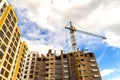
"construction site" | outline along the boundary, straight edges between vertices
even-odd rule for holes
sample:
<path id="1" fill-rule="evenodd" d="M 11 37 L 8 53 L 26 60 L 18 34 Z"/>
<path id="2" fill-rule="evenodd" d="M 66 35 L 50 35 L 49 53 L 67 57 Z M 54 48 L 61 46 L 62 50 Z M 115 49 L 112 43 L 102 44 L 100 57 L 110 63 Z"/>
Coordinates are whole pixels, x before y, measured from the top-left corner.
<path id="1" fill-rule="evenodd" d="M 93 52 L 89 52 L 85 53 L 84 50 L 80 51 L 76 47 L 75 35 L 74 32 L 77 31 L 84 34 L 91 36 L 97 37 L 99 38 L 106 39 L 106 37 L 97 35 L 92 33 L 87 32 L 75 29 L 75 26 L 74 28 L 71 22 L 70 23 L 70 27 L 66 27 L 64 28 L 70 30 L 71 40 L 72 44 L 73 52 L 67 53 L 63 53 L 62 49 L 60 55 L 56 55 L 56 53 L 55 53 L 50 49 L 46 55 L 41 54 L 41 56 L 40 57 L 39 52 L 30 52 L 27 56 L 26 62 L 25 65 L 23 72 L 24 76 L 23 74 L 22 80 L 102 80 L 98 66 L 95 56 Z"/>
<path id="2" fill-rule="evenodd" d="M 25 21 L 27 25 L 27 20 L 22 19 L 17 17 L 16 13 L 20 13 L 19 12 L 19 10 L 15 12 L 15 11 L 12 5 L 10 4 L 5 0 L 0 0 L 0 80 L 102 80 L 102 77 L 105 77 L 101 75 L 102 69 L 106 69 L 107 68 L 105 67 L 110 65 L 105 65 L 100 71 L 98 60 L 100 61 L 105 54 L 105 51 L 111 50 L 111 48 L 116 49 L 110 46 L 108 49 L 109 44 L 107 42 L 103 43 L 106 48 L 101 48 L 101 54 L 100 54 L 99 49 L 99 48 L 103 46 L 98 47 L 98 49 L 96 52 L 98 52 L 97 58 L 100 55 L 100 58 L 96 60 L 96 53 L 93 51 L 85 51 L 85 48 L 80 50 L 81 46 L 78 46 L 76 33 L 90 37 L 96 38 L 96 41 L 100 39 L 102 43 L 102 41 L 108 39 L 108 37 L 103 36 L 101 35 L 95 34 L 94 29 L 92 33 L 86 30 L 78 29 L 77 30 L 78 27 L 73 25 L 74 23 L 77 20 L 73 20 L 73 24 L 72 25 L 72 21 L 69 21 L 68 26 L 62 26 L 62 29 L 57 22 L 51 21 L 56 25 L 54 26 L 59 25 L 56 27 L 50 27 L 54 25 L 50 25 L 49 21 L 48 22 L 46 20 L 49 20 L 52 14 L 57 8 L 55 7 L 57 3 L 57 0 L 55 5 L 54 0 L 50 0 L 49 5 L 50 3 L 50 7 L 49 12 L 49 17 L 46 10 L 45 12 L 47 16 L 47 17 L 44 24 L 38 25 L 36 22 L 36 25 L 34 21 L 30 20 L 28 27 L 20 28 L 24 31 L 22 32 L 18 26 L 21 24 L 23 27 L 23 22 L 19 23 L 18 20 Z M 54 43 L 58 46 L 54 41 L 55 38 L 57 42 L 58 39 L 58 43 L 60 44 L 65 43 L 62 48 L 64 50 L 60 50 L 58 54 L 56 50 L 52 50 L 54 49 L 50 46 Z M 67 30 L 69 33 L 70 39 L 70 43 L 69 43 L 67 42 L 69 41 L 64 38 L 68 38 L 63 35 L 63 30 Z M 70 13 L 69 9 L 72 9 L 75 5 L 73 6 L 72 0 L 67 0 L 70 2 L 66 4 L 69 6 L 68 11 Z M 39 52 L 41 51 L 32 50 L 31 48 L 35 49 L 34 48 L 35 45 L 38 49 L 42 49 L 47 51 L 47 53 Z M 56 31 L 62 31 L 59 33 L 64 39 L 59 38 L 57 39 L 58 35 L 52 36 L 58 32 Z M 70 50 L 64 51 L 66 47 L 66 43 L 71 45 Z M 55 18 L 55 20 L 60 18 L 61 20 L 61 16 L 57 15 Z M 31 41 L 36 42 L 33 40 L 36 40 L 37 44 L 32 43 L 29 42 Z M 45 3 L 44 1 L 40 1 L 42 6 L 42 2 Z M 23 12 L 27 11 L 28 10 L 24 9 Z M 48 40 L 50 39 L 48 38 L 53 38 L 54 36 L 54 39 Z M 42 44 L 42 47 L 37 45 Z M 32 44 L 32 46 L 27 46 L 30 44 Z M 37 19 L 39 23 L 40 21 L 41 20 Z M 46 25 L 45 23 L 47 23 L 47 27 L 45 27 Z M 88 42 L 86 41 L 82 41 L 86 43 Z M 64 43 L 63 40 L 67 41 Z M 111 57 L 110 55 L 110 61 L 112 58 Z M 64 14 L 64 12 L 67 8 L 63 11 Z M 97 24 L 97 21 L 94 23 Z M 53 29 L 51 28 L 55 28 L 55 30 Z M 95 46 L 96 49 L 96 45 L 92 45 Z M 114 70 L 117 70 L 118 66 L 117 68 Z M 26 15 L 28 14 L 23 13 Z M 66 17 L 66 14 L 65 16 L 62 17 Z M 43 19 L 42 18 L 41 23 Z M 42 25 L 45 24 L 45 26 Z M 47 35 L 50 34 L 49 36 Z M 23 35 L 23 40 L 22 38 Z M 93 42 L 94 44 L 94 39 Z M 50 48 L 49 50 L 47 49 Z"/>

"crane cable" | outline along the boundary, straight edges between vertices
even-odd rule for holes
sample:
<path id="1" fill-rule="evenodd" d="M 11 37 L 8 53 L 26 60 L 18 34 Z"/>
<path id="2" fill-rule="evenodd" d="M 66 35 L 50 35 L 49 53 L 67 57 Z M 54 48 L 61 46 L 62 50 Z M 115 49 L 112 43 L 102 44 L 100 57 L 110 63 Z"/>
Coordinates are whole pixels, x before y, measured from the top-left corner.
<path id="1" fill-rule="evenodd" d="M 66 49 L 65 47 L 66 50 L 66 54 L 69 50 L 70 45 L 69 47 L 68 35 L 67 30 L 65 28 L 65 32 L 66 40 L 65 38 L 66 45 Z M 66 26 L 67 27 L 69 24 L 66 25 Z"/>
<path id="2" fill-rule="evenodd" d="M 66 53 L 67 53 L 69 49 L 69 45 L 68 38 L 67 31 L 65 30 L 66 42 L 65 40 L 66 44 Z"/>

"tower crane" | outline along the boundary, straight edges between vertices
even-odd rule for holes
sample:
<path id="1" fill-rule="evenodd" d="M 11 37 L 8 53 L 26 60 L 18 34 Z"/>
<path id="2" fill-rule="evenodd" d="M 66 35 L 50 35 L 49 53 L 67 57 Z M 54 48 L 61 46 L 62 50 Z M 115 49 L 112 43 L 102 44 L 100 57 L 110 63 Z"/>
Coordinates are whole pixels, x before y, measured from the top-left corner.
<path id="1" fill-rule="evenodd" d="M 70 27 L 66 27 L 64 28 L 70 30 L 71 40 L 72 44 L 73 52 L 77 52 L 76 44 L 75 37 L 75 33 L 74 35 L 75 31 L 79 32 L 83 34 L 92 36 L 104 39 L 108 39 L 106 37 L 95 34 L 88 32 L 87 32 L 80 30 L 77 29 L 73 26 L 71 20 L 70 23 Z"/>

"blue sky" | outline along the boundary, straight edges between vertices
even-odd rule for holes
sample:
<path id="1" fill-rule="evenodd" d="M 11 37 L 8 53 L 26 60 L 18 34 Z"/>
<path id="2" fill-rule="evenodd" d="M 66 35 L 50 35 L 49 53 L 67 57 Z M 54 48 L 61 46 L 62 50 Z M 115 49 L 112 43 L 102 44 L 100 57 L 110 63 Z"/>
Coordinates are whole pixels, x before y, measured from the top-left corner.
<path id="1" fill-rule="evenodd" d="M 120 1 L 118 0 L 36 0 L 32 1 L 28 0 L 9 0 L 9 3 L 13 5 L 14 8 L 19 20 L 18 22 L 18 26 L 20 27 L 22 34 L 22 39 L 26 41 L 29 47 L 29 50 L 40 51 L 38 52 L 46 54 L 48 49 L 51 49 L 59 51 L 62 48 L 65 52 L 73 50 L 71 48 L 71 44 L 69 31 L 64 29 L 65 26 L 68 26 L 70 20 L 71 22 L 72 20 L 73 25 L 78 29 L 86 31 L 105 36 L 107 37 L 107 40 L 104 40 L 97 38 L 81 34 L 82 33 L 76 33 L 76 38 L 77 46 L 80 50 L 83 49 L 88 49 L 88 51 L 94 52 L 100 69 L 103 80 L 120 80 L 120 52 L 120 35 L 119 37 L 120 31 L 120 15 L 119 17 L 120 11 Z M 68 43 L 66 43 L 66 39 L 68 39 Z"/>

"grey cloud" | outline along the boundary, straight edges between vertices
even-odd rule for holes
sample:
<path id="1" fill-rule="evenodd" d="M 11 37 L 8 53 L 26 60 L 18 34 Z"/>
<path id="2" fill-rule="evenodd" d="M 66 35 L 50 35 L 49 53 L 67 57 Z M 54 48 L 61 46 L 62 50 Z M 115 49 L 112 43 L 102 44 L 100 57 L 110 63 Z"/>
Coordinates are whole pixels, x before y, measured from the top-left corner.
<path id="1" fill-rule="evenodd" d="M 112 25 L 106 30 L 108 30 L 117 35 L 120 35 L 120 23 Z"/>
<path id="2" fill-rule="evenodd" d="M 95 11 L 95 10 L 101 6 L 105 6 L 105 7 L 111 3 L 113 2 L 120 3 L 120 1 L 118 0 L 91 0 L 91 2 L 84 6 L 76 5 L 63 12 L 62 10 L 58 10 L 58 8 L 56 11 L 56 9 L 52 12 L 53 13 L 49 15 L 48 19 L 51 24 L 51 25 L 55 26 L 61 24 L 65 24 L 66 21 L 66 23 L 71 20 L 74 22 L 78 22 L 78 21 L 88 17 L 90 14 L 91 13 Z M 60 16 L 62 18 L 58 19 L 56 18 L 56 16 Z"/>

